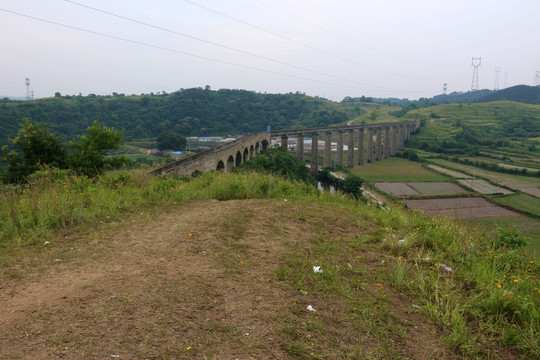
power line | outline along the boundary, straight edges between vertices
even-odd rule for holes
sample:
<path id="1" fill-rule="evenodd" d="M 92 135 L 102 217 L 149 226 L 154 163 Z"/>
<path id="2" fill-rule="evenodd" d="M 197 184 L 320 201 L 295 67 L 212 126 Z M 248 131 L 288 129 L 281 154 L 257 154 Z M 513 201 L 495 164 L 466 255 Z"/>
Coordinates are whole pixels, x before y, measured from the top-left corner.
<path id="1" fill-rule="evenodd" d="M 373 47 L 368 46 L 365 44 L 342 35 L 333 31 L 326 29 L 299 16 L 288 13 L 277 7 L 260 0 L 255 0 L 255 1 L 280 13 L 311 26 L 322 31 L 330 34 L 338 38 L 343 40 L 371 50 L 386 56 L 408 61 L 415 64 L 420 65 L 424 65 L 412 60 L 396 56 L 395 54 L 377 49 Z M 354 30 L 355 34 L 359 33 L 363 36 L 368 37 L 375 40 L 374 38 L 365 33 L 362 33 L 356 29 L 333 18 L 325 14 L 321 15 L 335 22 L 336 23 Z"/>
<path id="2" fill-rule="evenodd" d="M 128 17 L 86 5 L 70 0 L 63 0 L 66 2 L 115 17 L 132 22 L 181 36 L 185 37 L 229 50 L 273 62 L 279 64 L 288 66 L 316 74 L 333 78 L 338 80 L 351 82 L 363 85 L 388 90 L 392 90 L 386 88 L 371 84 L 355 81 L 350 79 L 337 76 L 327 73 L 311 69 L 301 66 L 289 63 L 253 53 L 240 49 L 235 48 L 186 34 L 148 23 Z"/>
<path id="3" fill-rule="evenodd" d="M 358 62 L 352 59 L 350 59 L 310 45 L 296 40 L 261 27 L 250 23 L 235 17 L 231 16 L 219 11 L 200 4 L 194 1 L 190 0 L 184 0 L 184 1 L 201 8 L 245 25 L 254 28 L 258 30 L 288 41 L 296 44 L 327 55 L 332 57 L 364 67 L 369 69 L 375 71 L 405 78 L 417 79 L 422 80 L 431 80 L 433 79 L 420 78 L 412 76 L 396 73 L 378 68 Z"/>
<path id="4" fill-rule="evenodd" d="M 98 32 L 48 20 L 17 12 L 1 8 L 0 10 L 11 14 L 54 25 L 63 27 L 104 37 L 122 41 L 138 45 L 182 55 L 193 57 L 224 64 L 267 73 L 296 79 L 340 87 L 361 90 L 366 90 L 360 87 L 312 79 L 283 73 L 259 68 L 227 61 L 181 51 L 139 41 L 108 34 Z M 359 83 L 363 85 L 370 86 L 380 89 L 387 90 L 398 90 L 379 86 Z M 408 91 L 411 92 L 419 92 L 417 91 Z"/>

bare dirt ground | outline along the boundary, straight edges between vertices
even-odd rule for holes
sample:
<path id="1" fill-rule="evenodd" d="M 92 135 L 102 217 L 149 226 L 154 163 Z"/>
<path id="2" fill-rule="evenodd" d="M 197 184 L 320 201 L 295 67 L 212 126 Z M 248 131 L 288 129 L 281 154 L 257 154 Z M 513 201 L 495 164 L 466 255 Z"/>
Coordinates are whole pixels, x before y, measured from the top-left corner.
<path id="1" fill-rule="evenodd" d="M 393 195 L 406 196 L 421 195 L 421 193 L 416 190 L 406 183 L 398 182 L 376 182 L 374 185 L 376 188 L 382 191 Z"/>
<path id="2" fill-rule="evenodd" d="M 405 202 L 409 208 L 413 209 L 422 210 L 428 215 L 434 215 L 445 216 L 457 219 L 466 219 L 475 218 L 494 217 L 519 216 L 519 214 L 493 204 L 482 198 L 453 198 L 451 199 L 435 199 L 413 200 L 406 200 Z"/>
<path id="3" fill-rule="evenodd" d="M 299 342 L 311 341 L 314 348 L 332 355 L 325 358 L 358 358 L 347 354 L 352 348 L 379 359 L 381 338 L 372 337 L 374 329 L 358 329 L 348 317 L 346 303 L 325 294 L 302 295 L 291 283 L 276 276 L 277 269 L 293 253 L 309 253 L 309 246 L 315 239 L 330 238 L 336 241 L 368 231 L 353 217 L 328 204 L 272 200 L 236 200 L 227 202 L 204 201 L 175 205 L 164 210 L 156 209 L 153 214 L 136 214 L 119 224 L 108 224 L 88 234 L 76 234 L 47 245 L 40 251 L 0 269 L 0 359 L 266 359 L 317 358 L 317 353 L 295 352 L 287 333 L 292 328 L 306 330 L 295 333 Z M 440 340 L 445 333 L 423 315 L 411 309 L 411 300 L 389 289 L 388 311 L 404 330 L 401 337 L 387 342 L 395 354 L 408 359 L 455 359 L 460 358 Z M 375 253 L 355 254 L 364 268 L 368 288 L 360 293 L 367 303 L 375 300 L 371 289 L 386 285 L 377 275 L 385 254 Z M 320 334 L 336 334 L 335 339 L 329 336 L 308 340 L 310 329 L 308 324 L 318 323 Z M 305 310 L 312 302 L 317 309 L 316 315 Z"/>
<path id="4" fill-rule="evenodd" d="M 527 184 L 520 184 L 510 183 L 512 184 L 507 184 L 505 185 L 511 188 L 516 189 L 517 189 L 524 193 L 540 198 L 540 187 L 536 184 L 531 183 Z"/>

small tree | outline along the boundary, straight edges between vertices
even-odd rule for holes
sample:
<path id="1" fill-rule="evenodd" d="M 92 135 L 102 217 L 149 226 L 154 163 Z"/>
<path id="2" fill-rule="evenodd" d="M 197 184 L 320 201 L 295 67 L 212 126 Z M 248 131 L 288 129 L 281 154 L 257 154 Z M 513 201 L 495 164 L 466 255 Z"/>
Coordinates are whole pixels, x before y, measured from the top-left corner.
<path id="1" fill-rule="evenodd" d="M 344 181 L 342 187 L 343 192 L 350 195 L 354 196 L 354 198 L 359 199 L 362 197 L 362 189 L 363 179 L 357 176 L 350 174 L 349 174 Z"/>
<path id="2" fill-rule="evenodd" d="M 12 182 L 20 181 L 24 179 L 29 175 L 38 170 L 41 165 L 46 165 L 61 168 L 66 166 L 67 154 L 61 139 L 51 134 L 44 123 L 31 123 L 29 119 L 24 119 L 18 131 L 17 136 L 9 141 L 15 148 L 10 150 L 8 145 L 2 146 L 2 156 L 1 161 L 6 162 L 8 166 L 3 176 L 5 180 Z"/>
<path id="3" fill-rule="evenodd" d="M 123 143 L 123 133 L 112 128 L 102 127 L 97 119 L 87 130 L 87 135 L 78 136 L 78 141 L 71 141 L 68 146 L 72 151 L 69 155 L 69 165 L 75 172 L 89 176 L 96 176 L 106 169 L 110 169 L 119 167 L 127 161 L 124 155 L 109 155 L 110 151 L 118 149 Z"/>
<path id="4" fill-rule="evenodd" d="M 260 155 L 255 157 L 247 162 L 236 168 L 239 172 L 243 169 L 277 174 L 287 179 L 297 181 L 302 181 L 308 184 L 316 185 L 316 181 L 310 173 L 308 168 L 295 157 L 279 147 L 280 148 L 274 148 L 263 151 Z"/>
<path id="5" fill-rule="evenodd" d="M 179 133 L 171 131 L 164 131 L 157 137 L 157 148 L 160 150 L 183 150 L 186 146 L 187 141 L 185 137 Z"/>

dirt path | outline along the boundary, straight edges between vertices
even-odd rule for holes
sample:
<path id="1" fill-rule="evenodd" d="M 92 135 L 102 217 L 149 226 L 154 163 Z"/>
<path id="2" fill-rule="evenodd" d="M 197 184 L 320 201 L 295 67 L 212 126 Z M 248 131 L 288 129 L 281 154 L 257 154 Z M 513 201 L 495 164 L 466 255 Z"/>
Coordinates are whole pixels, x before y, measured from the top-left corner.
<path id="1" fill-rule="evenodd" d="M 224 202 L 204 201 L 178 205 L 161 214 L 134 216 L 123 223 L 59 244 L 57 250 L 44 250 L 33 262 L 40 266 L 4 270 L 0 293 L 0 359 L 108 359 L 112 358 L 133 359 L 283 359 L 294 357 L 294 343 L 286 344 L 285 335 L 294 325 L 308 329 L 311 322 L 318 321 L 331 332 L 336 332 L 344 346 L 363 346 L 368 353 L 378 345 L 370 340 L 370 328 L 358 332 L 346 317 L 348 311 L 340 301 L 323 295 L 317 297 L 319 312 L 316 317 L 305 310 L 308 301 L 290 284 L 276 277 L 277 268 L 293 253 L 303 251 L 314 238 L 327 237 L 338 239 L 358 235 L 365 231 L 353 217 L 344 215 L 324 204 L 274 200 L 241 200 Z M 401 319 L 406 335 L 394 344 L 396 353 L 410 359 L 428 359 L 434 352 L 440 360 L 458 358 L 442 343 L 440 330 L 422 315 L 409 311 L 411 301 L 395 294 L 389 310 Z M 366 283 L 380 262 L 377 254 L 366 254 Z M 327 349 L 339 346 L 328 339 Z M 17 276 L 8 278 L 10 271 Z M 371 287 L 378 280 L 373 277 Z"/>

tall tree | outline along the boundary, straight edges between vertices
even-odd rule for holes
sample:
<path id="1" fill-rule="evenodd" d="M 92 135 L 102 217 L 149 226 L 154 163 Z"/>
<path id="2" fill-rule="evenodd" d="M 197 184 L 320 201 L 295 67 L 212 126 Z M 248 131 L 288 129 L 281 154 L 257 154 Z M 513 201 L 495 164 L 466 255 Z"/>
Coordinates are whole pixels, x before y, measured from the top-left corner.
<path id="1" fill-rule="evenodd" d="M 186 139 L 182 134 L 171 131 L 166 130 L 159 135 L 157 139 L 157 148 L 160 150 L 183 150 L 186 145 Z"/>
<path id="2" fill-rule="evenodd" d="M 22 180 L 37 170 L 42 165 L 47 165 L 62 168 L 66 166 L 67 154 L 61 138 L 57 137 L 51 133 L 43 123 L 31 123 L 29 119 L 24 119 L 20 126 L 16 138 L 9 139 L 9 143 L 16 148 L 10 150 L 8 145 L 2 146 L 2 161 L 7 162 L 8 166 L 3 175 L 4 179 L 11 182 L 16 182 Z"/>
<path id="3" fill-rule="evenodd" d="M 97 120 L 87 130 L 87 135 L 82 135 L 78 136 L 78 141 L 71 141 L 68 146 L 72 151 L 69 155 L 69 163 L 71 168 L 78 173 L 90 176 L 95 176 L 103 172 L 103 170 L 114 168 L 121 166 L 126 160 L 125 156 L 115 155 L 108 154 L 113 150 L 118 149 L 124 142 L 122 132 L 108 127 L 103 126 L 103 128 Z"/>

